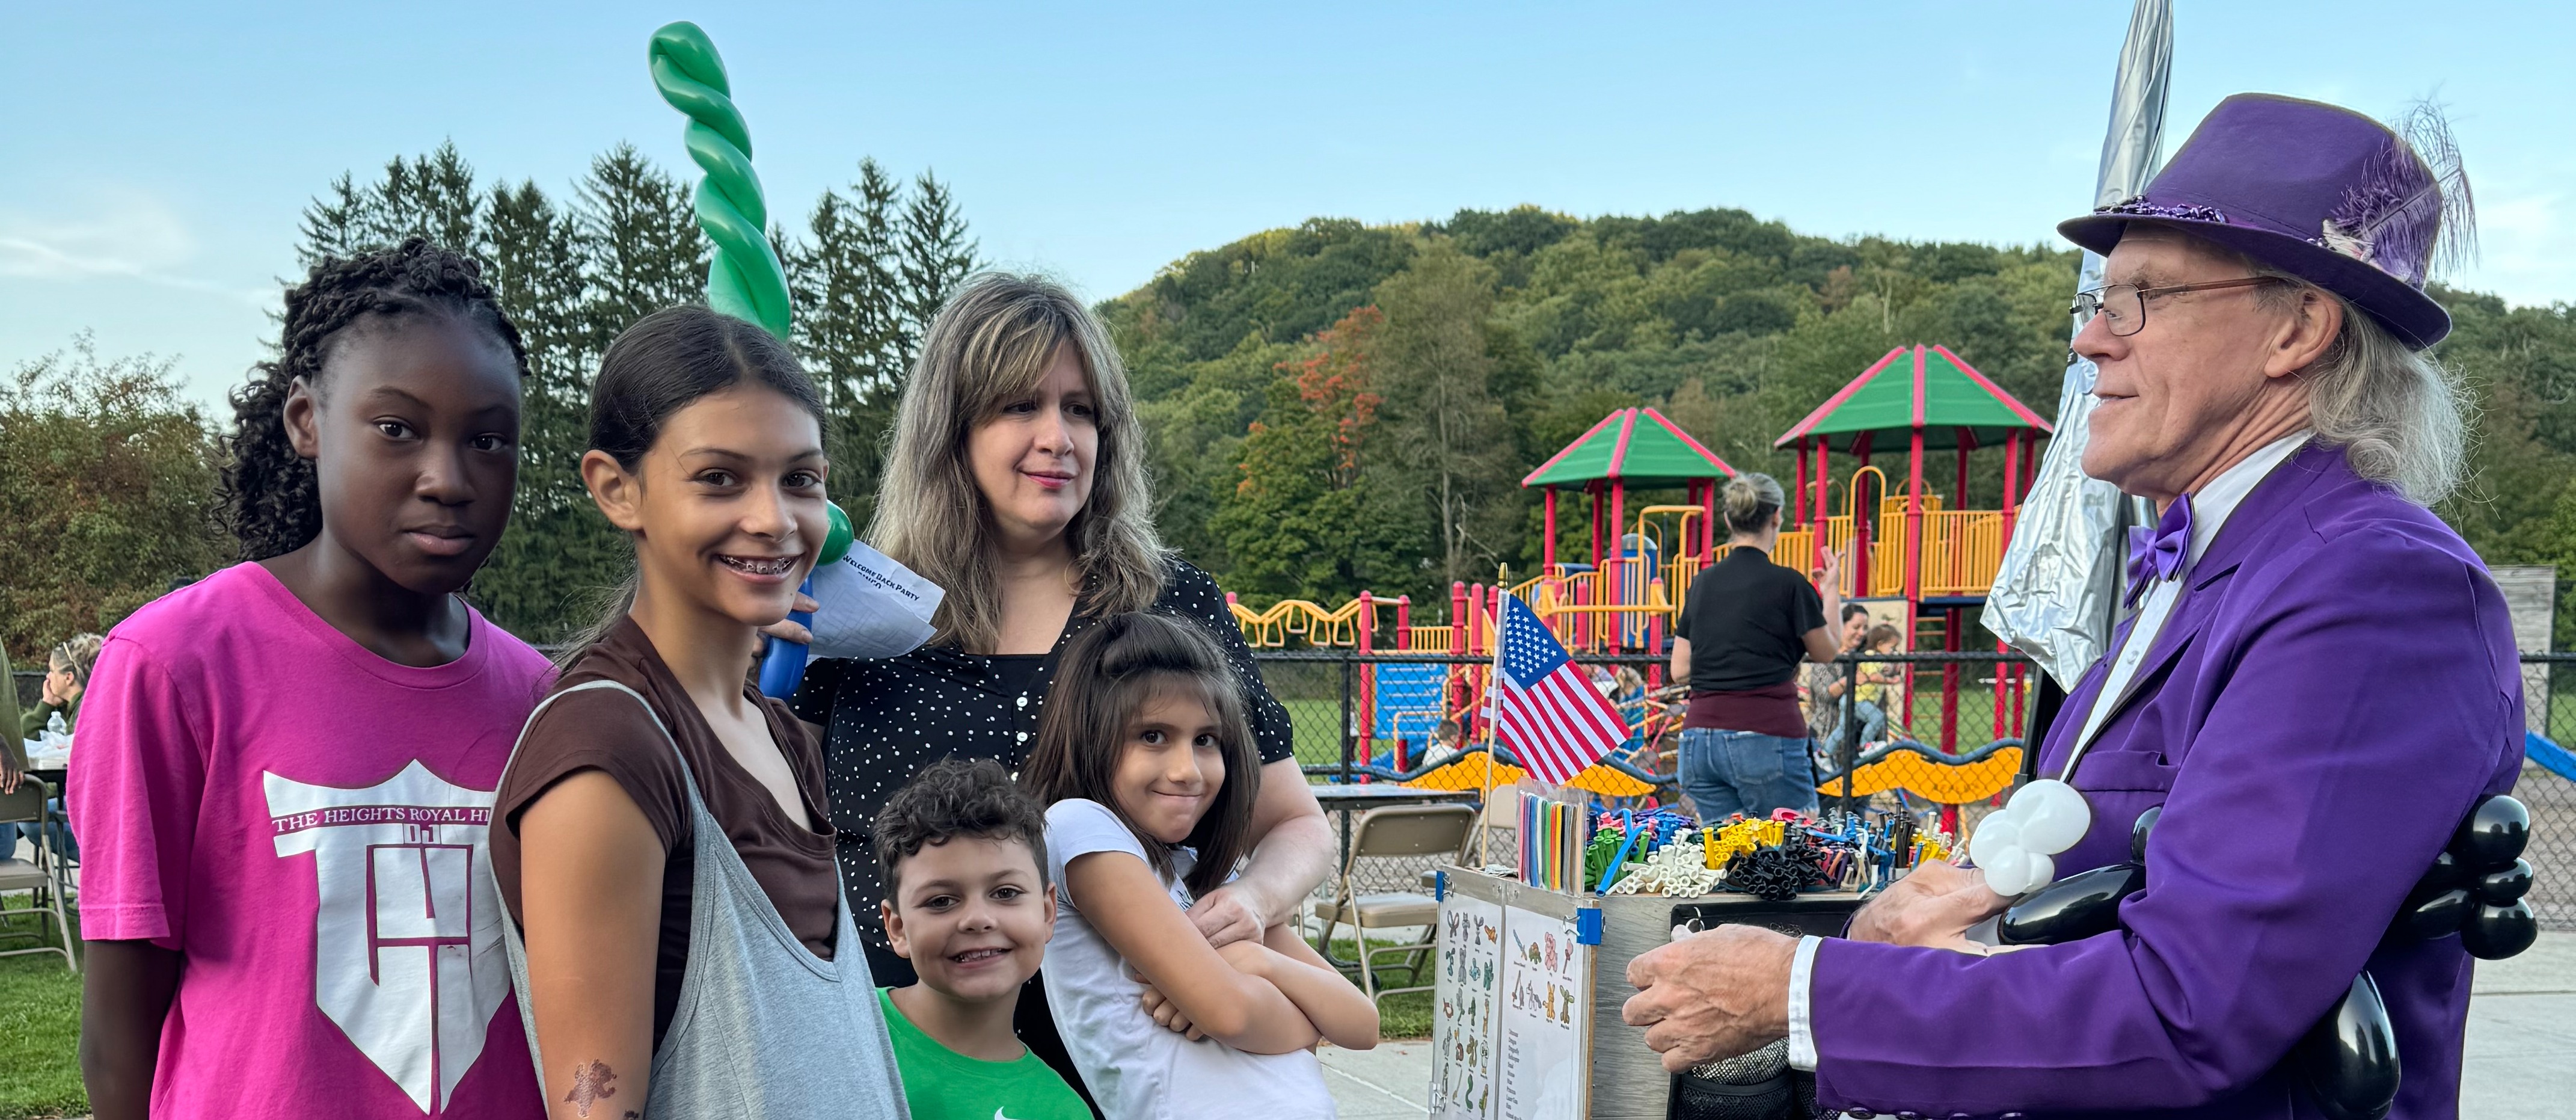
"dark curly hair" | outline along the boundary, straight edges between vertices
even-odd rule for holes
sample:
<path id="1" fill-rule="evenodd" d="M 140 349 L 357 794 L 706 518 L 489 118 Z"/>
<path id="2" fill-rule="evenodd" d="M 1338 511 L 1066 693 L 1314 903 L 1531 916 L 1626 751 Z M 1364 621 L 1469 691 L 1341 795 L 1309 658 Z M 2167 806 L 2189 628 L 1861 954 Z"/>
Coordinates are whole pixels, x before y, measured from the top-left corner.
<path id="1" fill-rule="evenodd" d="M 874 817 L 872 839 L 889 898 L 895 896 L 896 866 L 928 845 L 941 845 L 958 836 L 1025 843 L 1033 854 L 1042 887 L 1048 882 L 1044 813 L 1035 801 L 1020 790 L 997 761 L 989 759 L 964 760 L 951 757 L 925 768 L 909 783 L 889 798 Z"/>
<path id="2" fill-rule="evenodd" d="M 323 523 L 313 462 L 298 457 L 286 433 L 283 408 L 293 382 L 300 377 L 317 388 L 334 340 L 345 330 L 364 321 L 435 315 L 482 327 L 507 346 L 522 379 L 528 374 L 526 349 L 519 330 L 502 309 L 474 259 L 414 236 L 394 247 L 345 258 L 327 257 L 315 264 L 305 282 L 288 290 L 279 357 L 255 365 L 249 383 L 231 393 L 236 423 L 218 492 L 224 522 L 238 541 L 241 560 L 261 560 L 293 551 L 314 539 Z"/>

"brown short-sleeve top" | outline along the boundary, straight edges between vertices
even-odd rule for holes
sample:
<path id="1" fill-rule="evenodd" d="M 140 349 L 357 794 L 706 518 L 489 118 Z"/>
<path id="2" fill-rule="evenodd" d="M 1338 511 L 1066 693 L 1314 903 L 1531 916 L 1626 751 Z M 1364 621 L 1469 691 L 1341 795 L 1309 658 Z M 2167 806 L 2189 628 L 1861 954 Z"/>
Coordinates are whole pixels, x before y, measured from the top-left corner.
<path id="1" fill-rule="evenodd" d="M 602 770 L 620 785 L 646 817 L 666 851 L 654 997 L 654 1044 L 658 1047 L 674 1013 L 689 951 L 694 840 L 682 771 L 670 745 L 675 741 L 703 801 L 788 927 L 814 954 L 831 959 L 840 889 L 818 744 L 782 703 L 746 688 L 748 698 L 759 703 L 795 777 L 805 812 L 822 830 L 810 831 L 787 816 L 767 789 L 733 758 L 634 621 L 624 619 L 561 676 L 554 691 L 593 681 L 613 681 L 644 697 L 652 712 L 615 690 L 593 689 L 565 697 L 540 711 L 527 728 L 495 796 L 505 827 L 490 834 L 496 886 L 513 921 L 520 917 L 519 815 L 556 782 L 582 769 Z"/>

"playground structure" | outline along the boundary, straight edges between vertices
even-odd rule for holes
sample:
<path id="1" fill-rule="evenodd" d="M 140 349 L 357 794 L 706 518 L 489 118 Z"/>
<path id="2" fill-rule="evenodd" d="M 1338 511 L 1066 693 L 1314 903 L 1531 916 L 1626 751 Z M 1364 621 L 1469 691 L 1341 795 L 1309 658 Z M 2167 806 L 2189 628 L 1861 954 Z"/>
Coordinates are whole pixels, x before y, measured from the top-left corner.
<path id="1" fill-rule="evenodd" d="M 1840 589 L 1847 598 L 1901 598 L 1909 648 L 1964 649 L 1966 610 L 1984 603 L 2037 465 L 2036 440 L 2052 432 L 2048 423 L 1942 345 L 1894 348 L 1774 442 L 1776 447 L 1797 449 L 1797 465 L 1789 510 L 1773 554 L 1775 562 L 1815 570 L 1827 549 L 1850 559 L 1841 569 Z M 2021 665 L 1997 667 L 1992 735 L 2001 740 L 2021 727 L 2026 678 Z M 1982 447 L 2002 449 L 2001 500 L 1991 511 L 1970 508 L 1971 454 Z M 1938 744 L 1944 754 L 1957 754 L 1961 666 L 1943 665 Z M 1926 484 L 1927 453 L 1955 452 L 1955 482 L 1948 505 Z M 1891 494 L 1885 473 L 1871 463 L 1874 451 L 1891 450 L 1902 439 L 1908 470 L 1902 491 Z M 1832 459 L 1837 450 L 1859 461 L 1843 487 L 1841 514 L 1833 514 Z M 1900 712 L 1888 713 L 1897 727 L 1913 727 L 1916 683 L 1908 680 Z"/>
<path id="2" fill-rule="evenodd" d="M 1648 655 L 1659 660 L 1637 666 L 1648 686 L 1661 683 L 1671 630 L 1696 575 L 1722 554 L 1716 496 L 1734 469 L 1653 408 L 1614 410 L 1522 480 L 1543 492 L 1545 534 L 1540 572 L 1515 581 L 1507 567 L 1494 584 L 1453 584 L 1445 622 L 1416 624 L 1411 599 L 1361 595 L 1335 608 L 1289 599 L 1257 612 L 1236 603 L 1232 611 L 1255 648 L 1303 644 L 1367 654 L 1446 654 L 1450 663 L 1360 664 L 1351 727 L 1367 744 L 1392 743 L 1377 769 L 1403 773 L 1419 762 L 1436 723 L 1455 718 L 1476 743 L 1500 594 L 1520 595 L 1575 654 Z M 1829 548 L 1842 557 L 1840 592 L 1899 616 L 1911 647 L 1962 651 L 1966 611 L 1984 601 L 2050 425 L 1944 346 L 1894 348 L 1775 441 L 1798 455 L 1774 562 L 1812 572 Z M 1985 744 L 1961 756 L 1959 702 L 1966 666 L 1940 664 L 1938 730 L 1916 737 L 1914 666 L 1889 718 L 1897 738 L 1927 738 L 1920 758 L 1954 758 L 1977 767 L 1978 781 L 1874 781 L 1856 765 L 1863 786 L 1943 789 L 1945 804 L 1987 786 L 2017 758 L 2027 679 L 2018 663 L 1995 666 L 1992 733 L 1968 741 Z M 1661 767 L 1654 746 L 1679 723 L 1659 706 L 1621 695 L 1622 710 L 1640 734 L 1575 784 L 1606 796 L 1636 796 Z M 1565 491 L 1588 497 L 1588 557 L 1560 560 L 1557 537 Z M 2001 450 L 2001 502 L 1979 510 L 1968 499 L 1973 451 Z M 1422 784 L 1514 780 L 1517 770 L 1497 759 L 1465 766 L 1492 770 L 1472 777 L 1422 773 Z M 1930 486 L 1928 454 L 1955 452 L 1954 484 L 1946 497 Z M 1897 488 L 1872 458 L 1903 447 L 1907 472 Z M 1857 461 L 1836 492 L 1837 453 Z M 1629 502 L 1679 489 L 1681 503 Z"/>

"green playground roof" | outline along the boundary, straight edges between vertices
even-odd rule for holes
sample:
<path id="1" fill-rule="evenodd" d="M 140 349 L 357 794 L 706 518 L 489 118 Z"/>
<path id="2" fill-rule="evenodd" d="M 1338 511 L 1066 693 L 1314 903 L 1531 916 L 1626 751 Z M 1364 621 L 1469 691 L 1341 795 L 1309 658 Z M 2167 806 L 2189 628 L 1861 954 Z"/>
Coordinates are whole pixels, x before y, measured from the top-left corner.
<path id="1" fill-rule="evenodd" d="M 1632 407 L 1614 411 L 1523 479 L 1523 487 L 1575 487 L 1597 480 L 1616 480 L 1631 483 L 1676 483 L 1728 477 L 1735 472 L 1717 456 L 1654 409 Z"/>
<path id="2" fill-rule="evenodd" d="M 1921 429 L 1926 449 L 1998 445 L 2014 430 L 2054 431 L 2050 424 L 1942 345 L 1894 348 L 1775 442 L 1782 448 L 1823 435 L 1834 450 L 1851 452 L 1865 434 L 1890 433 L 1908 436 Z M 1895 451 L 1893 444 L 1875 450 Z"/>

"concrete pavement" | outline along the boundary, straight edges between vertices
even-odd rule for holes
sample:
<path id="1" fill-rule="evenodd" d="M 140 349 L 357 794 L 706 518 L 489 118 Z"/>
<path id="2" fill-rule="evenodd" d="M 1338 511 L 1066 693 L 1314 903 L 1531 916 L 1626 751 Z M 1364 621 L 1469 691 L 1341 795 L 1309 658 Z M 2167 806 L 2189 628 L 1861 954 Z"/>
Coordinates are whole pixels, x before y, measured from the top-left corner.
<path id="1" fill-rule="evenodd" d="M 2505 961 L 2480 964 L 2476 970 L 2469 1019 L 2460 1114 L 2463 1120 L 2502 1120 L 2566 1115 L 2576 1100 L 2576 932 L 2546 932 L 2530 951 Z M 1432 1050 L 1426 1041 L 1390 1041 L 1367 1053 L 1325 1048 L 1320 1055 L 1343 1120 L 1406 1120 L 1426 1116 Z"/>

